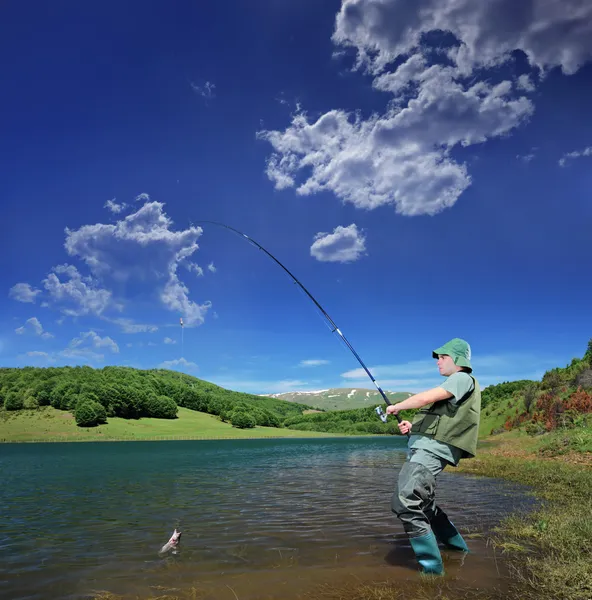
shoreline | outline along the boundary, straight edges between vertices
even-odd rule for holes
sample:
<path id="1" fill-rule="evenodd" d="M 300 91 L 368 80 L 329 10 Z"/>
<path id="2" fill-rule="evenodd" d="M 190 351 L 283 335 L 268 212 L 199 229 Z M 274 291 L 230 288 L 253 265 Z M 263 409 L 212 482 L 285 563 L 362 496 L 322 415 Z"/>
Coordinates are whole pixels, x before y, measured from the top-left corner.
<path id="1" fill-rule="evenodd" d="M 216 441 L 220 440 L 233 441 L 260 440 L 275 439 L 273 440 L 285 439 L 290 440 L 297 439 L 304 440 L 346 438 L 362 438 L 366 439 L 371 438 L 386 438 L 386 435 L 374 434 L 361 435 L 355 434 L 335 433 L 337 434 L 318 432 L 320 435 L 254 436 L 246 436 L 242 437 L 234 436 L 220 437 L 198 436 L 162 436 L 135 438 L 131 437 L 127 438 L 80 438 L 68 439 L 67 437 L 55 438 L 44 438 L 25 440 L 12 440 L 0 439 L 0 444 L 20 444 L 43 443 L 92 443 L 96 442 L 105 443 L 171 441 Z M 398 436 L 387 436 L 390 437 L 400 437 Z"/>

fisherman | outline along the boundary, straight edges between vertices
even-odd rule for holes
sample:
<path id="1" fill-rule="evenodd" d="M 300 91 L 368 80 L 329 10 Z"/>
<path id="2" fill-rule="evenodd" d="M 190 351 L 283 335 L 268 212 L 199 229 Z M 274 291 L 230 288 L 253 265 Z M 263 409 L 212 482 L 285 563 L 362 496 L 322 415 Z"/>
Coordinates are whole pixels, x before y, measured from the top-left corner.
<path id="1" fill-rule="evenodd" d="M 399 430 L 403 434 L 410 432 L 407 459 L 399 473 L 398 488 L 392 496 L 391 509 L 402 522 L 418 561 L 424 573 L 440 575 L 444 572 L 438 541 L 451 549 L 468 552 L 467 544 L 445 513 L 436 503 L 435 496 L 436 478 L 447 465 L 457 466 L 461 459 L 475 457 L 479 425 L 481 401 L 480 386 L 472 374 L 471 349 L 466 340 L 455 338 L 432 352 L 440 374 L 447 379 L 439 386 L 412 396 L 401 402 L 387 407 L 386 413 L 396 415 L 402 410 L 419 409 L 412 422 L 406 421 L 399 422 Z"/>

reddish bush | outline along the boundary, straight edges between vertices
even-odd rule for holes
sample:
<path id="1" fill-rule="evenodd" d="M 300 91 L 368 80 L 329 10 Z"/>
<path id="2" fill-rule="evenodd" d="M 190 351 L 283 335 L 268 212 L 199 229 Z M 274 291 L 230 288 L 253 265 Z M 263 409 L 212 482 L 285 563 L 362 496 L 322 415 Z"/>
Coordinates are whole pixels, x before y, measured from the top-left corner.
<path id="1" fill-rule="evenodd" d="M 580 388 L 568 398 L 564 405 L 566 410 L 572 410 L 581 413 L 588 413 L 592 412 L 592 395 Z"/>

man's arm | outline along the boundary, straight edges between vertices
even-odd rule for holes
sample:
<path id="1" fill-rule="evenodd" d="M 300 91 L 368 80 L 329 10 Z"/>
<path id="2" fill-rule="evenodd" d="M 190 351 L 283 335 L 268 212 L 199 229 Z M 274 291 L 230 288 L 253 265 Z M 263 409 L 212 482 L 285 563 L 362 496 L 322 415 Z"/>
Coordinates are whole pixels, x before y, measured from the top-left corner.
<path id="1" fill-rule="evenodd" d="M 396 414 L 403 410 L 421 408 L 426 405 L 453 397 L 452 393 L 440 387 L 436 387 L 414 395 L 401 402 L 387 407 L 387 414 Z"/>

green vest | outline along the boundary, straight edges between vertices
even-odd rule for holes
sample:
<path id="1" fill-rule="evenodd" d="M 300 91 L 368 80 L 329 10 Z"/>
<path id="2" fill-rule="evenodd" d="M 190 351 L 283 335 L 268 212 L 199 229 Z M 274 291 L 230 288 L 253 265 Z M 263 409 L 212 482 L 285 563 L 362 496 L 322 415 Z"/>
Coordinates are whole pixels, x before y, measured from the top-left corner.
<path id="1" fill-rule="evenodd" d="M 413 420 L 411 434 L 420 434 L 430 436 L 437 440 L 464 450 L 461 458 L 473 458 L 476 454 L 476 448 L 478 435 L 481 405 L 481 394 L 479 385 L 476 379 L 471 375 L 474 382 L 474 389 L 468 393 L 455 405 L 445 400 L 436 402 L 424 407 L 417 412 Z"/>

